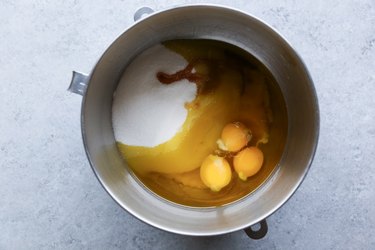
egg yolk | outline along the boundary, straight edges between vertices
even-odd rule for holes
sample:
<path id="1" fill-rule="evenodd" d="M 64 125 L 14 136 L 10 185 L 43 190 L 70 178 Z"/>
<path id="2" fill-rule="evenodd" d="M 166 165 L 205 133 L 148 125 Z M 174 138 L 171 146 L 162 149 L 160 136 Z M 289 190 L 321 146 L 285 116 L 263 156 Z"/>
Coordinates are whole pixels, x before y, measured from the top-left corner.
<path id="1" fill-rule="evenodd" d="M 240 179 L 246 181 L 248 177 L 255 175 L 260 169 L 262 166 L 264 158 L 262 151 L 256 147 L 247 147 L 238 153 L 234 158 L 233 163 L 235 171 L 237 172 Z"/>
<path id="2" fill-rule="evenodd" d="M 227 160 L 222 157 L 213 155 L 207 156 L 203 162 L 200 169 L 200 176 L 203 183 L 213 191 L 217 192 L 230 183 L 232 175 L 231 168 Z"/>
<path id="3" fill-rule="evenodd" d="M 221 135 L 221 140 L 220 138 L 217 142 L 218 146 L 221 150 L 227 151 L 234 152 L 238 151 L 247 145 L 247 143 L 251 140 L 252 134 L 251 136 L 251 132 L 246 126 L 239 122 L 234 122 L 226 125 L 223 129 Z"/>

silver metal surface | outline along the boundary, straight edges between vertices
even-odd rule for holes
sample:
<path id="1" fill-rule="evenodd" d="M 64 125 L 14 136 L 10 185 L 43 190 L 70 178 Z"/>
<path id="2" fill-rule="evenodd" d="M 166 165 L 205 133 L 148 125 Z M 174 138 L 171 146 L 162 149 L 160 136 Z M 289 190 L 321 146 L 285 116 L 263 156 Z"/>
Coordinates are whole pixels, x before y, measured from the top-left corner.
<path id="1" fill-rule="evenodd" d="M 79 72 L 73 71 L 72 79 L 70 85 L 68 89 L 70 92 L 82 95 L 84 95 L 87 87 L 88 81 L 88 75 Z"/>
<path id="2" fill-rule="evenodd" d="M 151 14 L 128 29 L 110 46 L 100 59 L 91 74 L 82 105 L 81 123 L 85 149 L 91 165 L 96 175 L 103 186 L 119 205 L 144 222 L 164 230 L 185 235 L 213 235 L 222 234 L 246 228 L 263 220 L 283 205 L 296 190 L 304 178 L 313 159 L 318 140 L 319 126 L 319 114 L 318 103 L 313 83 L 303 62 L 290 45 L 280 35 L 267 25 L 256 18 L 237 10 L 216 6 L 203 5 L 179 7 Z M 250 196 L 231 205 L 214 208 L 200 209 L 178 206 L 158 198 L 147 191 L 135 181 L 117 150 L 112 129 L 111 108 L 113 95 L 124 69 L 137 54 L 154 44 L 177 38 L 198 39 L 196 38 L 214 39 L 230 43 L 247 51 L 256 57 L 269 69 L 276 79 L 284 95 L 287 107 L 289 128 L 286 148 L 278 170 L 267 183 Z"/>
<path id="3" fill-rule="evenodd" d="M 154 12 L 154 10 L 148 7 L 143 7 L 139 9 L 135 12 L 134 17 L 134 21 L 137 21 L 141 19 L 141 18 L 146 16 Z"/>

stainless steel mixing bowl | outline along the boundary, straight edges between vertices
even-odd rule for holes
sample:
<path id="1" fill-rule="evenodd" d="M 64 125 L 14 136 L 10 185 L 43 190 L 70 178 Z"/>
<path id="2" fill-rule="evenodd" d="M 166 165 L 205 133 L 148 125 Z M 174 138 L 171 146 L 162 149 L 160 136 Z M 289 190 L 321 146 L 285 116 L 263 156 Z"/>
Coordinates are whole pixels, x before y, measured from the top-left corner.
<path id="1" fill-rule="evenodd" d="M 149 224 L 161 229 L 179 234 L 203 236 L 223 234 L 242 229 L 254 238 L 261 238 L 266 232 L 266 224 L 264 220 L 279 208 L 291 197 L 303 180 L 311 164 L 318 141 L 319 125 L 319 116 L 318 103 L 312 80 L 302 60 L 284 38 L 269 26 L 258 19 L 243 12 L 225 7 L 208 5 L 178 7 L 154 13 L 138 21 L 115 40 L 102 56 L 88 76 L 75 72 L 69 90 L 83 95 L 81 122 L 83 139 L 87 155 L 93 170 L 102 185 L 118 204 L 136 217 Z M 254 56 L 267 67 L 274 76 L 280 87 L 285 98 L 288 115 L 288 135 L 285 149 L 277 170 L 267 182 L 253 194 L 233 204 L 215 208 L 193 208 L 176 205 L 159 198 L 147 190 L 136 181 L 117 150 L 111 123 L 111 108 L 113 95 L 123 71 L 135 56 L 150 46 L 163 41 L 177 38 L 186 39 L 213 39 L 226 42 L 242 48 Z M 262 221 L 259 233 L 249 227 Z M 136 20 L 144 12 L 150 12 L 149 9 L 143 9 L 135 15 Z"/>

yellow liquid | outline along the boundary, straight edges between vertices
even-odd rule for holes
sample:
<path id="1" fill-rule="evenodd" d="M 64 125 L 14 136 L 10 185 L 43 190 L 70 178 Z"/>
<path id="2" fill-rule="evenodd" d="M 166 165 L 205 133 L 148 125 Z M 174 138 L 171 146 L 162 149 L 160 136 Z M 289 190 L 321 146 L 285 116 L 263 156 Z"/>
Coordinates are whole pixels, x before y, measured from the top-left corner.
<path id="1" fill-rule="evenodd" d="M 284 102 L 281 93 L 272 77 L 263 66 L 248 54 L 237 48 L 221 42 L 209 40 L 174 40 L 163 43 L 165 47 L 182 55 L 188 62 L 199 61 L 194 68 L 197 74 L 204 76 L 207 80 L 197 88 L 197 95 L 193 101 L 184 105 L 188 112 L 186 119 L 178 133 L 168 141 L 154 147 L 146 147 L 126 144 L 118 141 L 118 147 L 124 158 L 137 176 L 145 185 L 155 193 L 168 200 L 184 205 L 199 207 L 216 206 L 223 205 L 239 199 L 252 192 L 258 187 L 270 176 L 281 156 L 285 142 L 287 130 L 287 116 Z M 257 145 L 264 153 L 265 161 L 260 171 L 254 176 L 245 181 L 240 180 L 234 171 L 230 185 L 217 192 L 213 192 L 204 185 L 199 176 L 199 169 L 205 157 L 217 150 L 216 140 L 220 138 L 221 131 L 226 124 L 236 121 L 241 122 L 251 129 L 253 137 L 249 145 Z"/>

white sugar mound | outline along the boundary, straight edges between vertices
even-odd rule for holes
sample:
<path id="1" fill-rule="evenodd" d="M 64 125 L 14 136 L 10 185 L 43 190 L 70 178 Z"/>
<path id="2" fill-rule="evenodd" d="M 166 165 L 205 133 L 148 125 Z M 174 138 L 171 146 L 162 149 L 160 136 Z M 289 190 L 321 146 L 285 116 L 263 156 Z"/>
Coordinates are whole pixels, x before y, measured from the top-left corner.
<path id="1" fill-rule="evenodd" d="M 136 57 L 126 69 L 120 81 L 114 96 L 112 111 L 112 118 L 114 133 L 116 140 L 125 144 L 151 147 L 156 146 L 170 139 L 178 132 L 185 120 L 187 115 L 187 111 L 184 107 L 185 103 L 194 99 L 196 92 L 196 85 L 184 80 L 167 85 L 160 83 L 156 77 L 157 72 L 161 71 L 171 74 L 185 68 L 188 63 L 182 56 L 170 50 L 159 44 L 152 47 L 146 50 Z"/>

